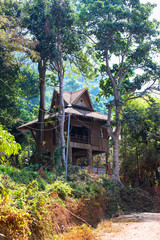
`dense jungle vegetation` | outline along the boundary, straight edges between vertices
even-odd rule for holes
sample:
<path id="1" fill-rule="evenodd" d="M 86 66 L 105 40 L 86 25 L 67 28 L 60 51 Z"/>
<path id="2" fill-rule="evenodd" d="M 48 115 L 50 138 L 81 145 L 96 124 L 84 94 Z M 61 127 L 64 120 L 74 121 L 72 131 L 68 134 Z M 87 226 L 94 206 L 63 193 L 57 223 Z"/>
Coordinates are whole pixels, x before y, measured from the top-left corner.
<path id="1" fill-rule="evenodd" d="M 159 211 L 157 193 L 160 183 L 160 112 L 159 85 L 160 67 L 158 63 L 160 46 L 159 29 L 159 23 L 155 20 L 150 20 L 150 16 L 154 7 L 151 3 L 141 4 L 139 0 L 74 1 L 44 0 L 35 0 L 22 2 L 9 0 L 0 0 L 0 239 L 43 239 L 65 239 L 77 239 L 89 240 L 96 239 L 93 228 L 102 220 L 123 213 L 147 211 Z M 95 175 L 81 170 L 74 166 L 68 166 L 68 175 L 67 182 L 64 181 L 65 145 L 63 91 L 75 91 L 82 88 L 88 88 L 95 110 L 108 115 L 106 127 L 110 136 L 110 152 L 109 161 L 111 166 L 110 173 L 103 176 Z M 54 156 L 54 164 L 47 164 L 48 160 L 43 151 L 43 138 L 44 118 L 50 107 L 53 92 L 55 88 L 60 90 L 62 100 L 60 104 L 59 118 L 61 129 L 60 143 Z M 38 119 L 39 125 L 39 131 L 36 137 L 38 145 L 30 132 L 18 132 L 17 127 L 34 119 Z M 98 156 L 94 161 L 94 167 L 98 163 L 102 168 L 104 163 L 103 157 Z M 33 155 L 36 152 L 40 162 L 33 164 Z M 152 56 L 157 56 L 156 60 Z"/>

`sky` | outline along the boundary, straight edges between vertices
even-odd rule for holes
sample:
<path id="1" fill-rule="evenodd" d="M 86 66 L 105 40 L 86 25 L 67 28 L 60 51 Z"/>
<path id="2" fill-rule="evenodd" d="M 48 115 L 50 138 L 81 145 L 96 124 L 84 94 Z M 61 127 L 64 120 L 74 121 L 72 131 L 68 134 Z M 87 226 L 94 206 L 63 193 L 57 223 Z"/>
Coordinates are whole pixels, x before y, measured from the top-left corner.
<path id="1" fill-rule="evenodd" d="M 140 3 L 145 3 L 149 2 L 152 3 L 157 4 L 157 8 L 156 6 L 153 12 L 152 17 L 158 20 L 159 22 L 160 20 L 160 0 L 139 0 L 142 2 Z"/>

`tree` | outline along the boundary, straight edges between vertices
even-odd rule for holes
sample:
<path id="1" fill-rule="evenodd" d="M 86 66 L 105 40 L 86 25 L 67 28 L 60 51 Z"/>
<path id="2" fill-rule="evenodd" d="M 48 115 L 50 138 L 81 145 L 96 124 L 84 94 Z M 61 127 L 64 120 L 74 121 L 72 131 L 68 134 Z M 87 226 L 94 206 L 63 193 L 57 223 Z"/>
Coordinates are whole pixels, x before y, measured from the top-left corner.
<path id="1" fill-rule="evenodd" d="M 69 61 L 73 63 L 75 60 L 76 62 L 77 54 L 80 60 L 81 58 L 85 56 L 82 54 L 81 47 L 83 43 L 83 38 L 78 36 L 75 26 L 75 20 L 74 13 L 68 1 L 56 1 L 56 0 L 52 2 L 52 5 L 50 14 L 51 20 L 53 23 L 54 35 L 55 47 L 56 57 L 50 58 L 50 69 L 58 75 L 59 87 L 60 103 L 59 116 L 60 127 L 59 125 L 60 133 L 60 147 L 62 147 L 62 157 L 65 163 L 65 148 L 64 131 L 65 109 L 63 97 L 63 90 L 65 71 L 65 66 L 64 62 L 68 60 Z"/>
<path id="2" fill-rule="evenodd" d="M 15 88 L 15 82 L 18 75 L 19 68 L 18 64 L 15 60 L 15 58 L 14 51 L 17 50 L 17 42 L 15 41 L 16 37 L 17 37 L 16 32 L 18 29 L 18 25 L 15 21 L 15 18 L 17 18 L 18 8 L 18 4 L 12 4 L 12 1 L 8 2 L 9 1 L 2 2 L 4 1 L 0 1 L 0 93 L 1 91 L 0 98 L 0 107 L 1 111 L 0 118 L 0 123 L 4 125 L 8 128 L 11 128 L 15 122 L 13 118 L 19 115 L 20 111 L 19 107 L 17 103 L 17 96 L 11 94 L 11 89 L 8 88 L 9 84 L 14 90 Z M 11 7 L 13 11 L 11 13 Z"/>
<path id="3" fill-rule="evenodd" d="M 34 69 L 33 69 L 28 65 L 24 65 L 24 66 L 20 68 L 19 76 L 18 77 L 16 83 L 17 89 L 19 89 L 20 96 L 21 96 L 24 98 L 27 105 L 27 108 L 28 114 L 32 112 L 33 112 L 34 108 L 34 103 L 32 106 L 32 100 L 39 97 L 39 77 L 38 72 Z M 37 106 L 38 108 L 38 103 Z M 29 121 L 29 118 L 28 119 Z"/>
<path id="4" fill-rule="evenodd" d="M 28 2 L 27 1 L 24 7 L 24 14 L 25 16 L 23 20 L 23 23 L 25 30 L 27 26 L 27 34 L 29 30 L 29 32 L 33 39 L 35 39 L 39 42 L 36 44 L 35 51 L 39 54 L 39 58 L 35 60 L 38 62 L 39 81 L 40 97 L 39 111 L 38 118 L 38 126 L 39 130 L 36 135 L 36 143 L 38 156 L 39 156 L 42 161 L 43 144 L 44 136 L 44 118 L 46 110 L 45 107 L 45 92 L 46 76 L 47 64 L 50 58 L 51 58 L 55 57 L 56 53 L 55 52 L 55 47 L 53 39 L 54 37 L 51 26 L 52 22 L 51 24 L 49 17 L 50 13 L 50 1 L 40 0 L 35 0 Z"/>
<path id="5" fill-rule="evenodd" d="M 74 27 L 74 15 L 72 10 L 68 1 L 58 1 L 56 0 L 51 2 L 46 0 L 33 0 L 32 2 L 28 2 L 25 7 L 26 17 L 24 21 L 29 31 L 38 41 L 38 43 L 35 50 L 39 53 L 40 58 L 38 61 L 38 67 L 40 83 L 40 105 L 38 121 L 39 125 L 39 131 L 37 135 L 37 144 L 39 153 L 42 152 L 43 134 L 44 123 L 45 107 L 45 91 L 46 73 L 47 67 L 56 74 L 57 74 L 60 88 L 60 110 L 59 114 L 60 130 L 60 145 L 63 149 L 63 159 L 65 162 L 65 152 L 64 145 L 65 147 L 64 134 L 64 116 L 63 88 L 64 70 L 64 61 L 68 60 L 68 58 L 71 60 L 76 56 L 72 53 L 78 52 L 83 41 L 77 38 L 77 34 Z"/>
<path id="6" fill-rule="evenodd" d="M 4 131 L 2 125 L 0 125 L 0 161 L 2 162 L 7 159 L 5 158 L 11 156 L 12 154 L 14 155 L 18 154 L 18 152 L 21 148 L 20 144 L 16 143 L 13 135 L 12 135 L 5 130 Z"/>
<path id="7" fill-rule="evenodd" d="M 0 54 L 0 79 L 0 104 L 1 113 L 0 114 L 0 123 L 6 126 L 8 129 L 12 127 L 15 122 L 13 119 L 18 117 L 17 116 L 20 114 L 20 109 L 18 105 L 18 98 L 16 94 L 13 94 L 13 91 L 7 86 L 12 86 L 12 89 L 16 89 L 15 83 L 17 78 L 18 78 L 18 73 L 19 69 L 18 65 L 15 65 L 11 67 L 7 67 L 4 63 L 3 65 L 4 58 L 6 55 L 6 54 L 3 47 L 2 49 L 0 46 L 1 54 L 3 51 L 3 55 Z"/>
<path id="8" fill-rule="evenodd" d="M 153 186 L 156 176 L 160 181 L 160 177 L 158 172 L 158 168 L 160 165 L 159 157 L 160 155 L 160 123 L 159 119 L 160 115 L 160 104 L 159 99 L 154 98 L 150 96 L 143 99 L 139 99 L 133 100 L 127 103 L 121 112 L 122 116 L 122 121 L 121 140 L 120 149 L 121 171 L 125 182 L 126 182 L 132 186 Z"/>
<path id="9" fill-rule="evenodd" d="M 20 115 L 20 108 L 18 104 L 18 96 L 19 90 L 17 86 L 17 80 L 19 76 L 20 67 L 21 65 L 17 58 L 15 53 L 19 52 L 30 53 L 30 54 L 34 52 L 28 48 L 33 46 L 33 42 L 20 36 L 21 22 L 19 18 L 20 14 L 20 5 L 14 1 L 7 0 L 5 1 L 0 1 L 0 83 L 1 81 L 0 88 L 1 93 L 0 100 L 0 105 L 1 111 L 0 118 L 0 122 L 8 128 L 11 128 L 16 121 L 13 119 Z"/>
<path id="10" fill-rule="evenodd" d="M 147 93 L 148 91 L 159 78 L 159 67 L 152 57 L 155 54 L 159 51 L 160 41 L 159 39 L 158 24 L 155 20 L 151 21 L 149 18 L 153 9 L 154 5 L 149 3 L 145 4 L 141 4 L 139 0 L 115 0 L 99 1 L 92 0 L 85 2 L 80 12 L 80 19 L 83 29 L 82 33 L 88 36 L 90 43 L 92 43 L 95 49 L 96 55 L 100 62 L 100 70 L 103 76 L 100 82 L 101 93 L 99 94 L 106 97 L 113 96 L 113 100 L 107 104 L 108 112 L 108 119 L 106 127 L 113 141 L 113 166 L 112 181 L 115 183 L 120 183 L 119 170 L 119 138 L 121 131 L 121 120 L 120 113 L 125 103 L 130 100 L 141 96 Z M 111 120 L 113 106 L 115 110 L 115 121 Z M 143 88 L 141 87 L 148 83 L 147 87 Z"/>
<path id="11" fill-rule="evenodd" d="M 66 69 L 65 73 L 64 86 L 64 90 L 67 91 L 71 92 L 74 91 L 79 90 L 83 85 L 81 81 L 82 81 L 81 76 L 81 74 L 79 70 L 76 66 L 72 64 L 73 65 L 69 64 L 66 64 L 65 69 Z"/>

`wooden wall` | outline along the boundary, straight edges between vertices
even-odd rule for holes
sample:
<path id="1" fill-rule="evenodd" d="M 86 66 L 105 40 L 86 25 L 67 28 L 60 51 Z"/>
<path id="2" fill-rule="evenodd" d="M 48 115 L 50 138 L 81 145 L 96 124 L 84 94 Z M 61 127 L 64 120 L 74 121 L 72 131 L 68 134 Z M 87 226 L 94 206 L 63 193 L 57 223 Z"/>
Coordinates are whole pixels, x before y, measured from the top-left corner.
<path id="1" fill-rule="evenodd" d="M 70 130 L 72 126 L 82 127 L 84 126 L 88 128 L 90 133 L 90 144 L 85 144 L 76 142 L 71 144 L 73 148 L 87 149 L 91 148 L 92 150 L 97 151 L 104 152 L 108 152 L 109 150 L 108 138 L 108 134 L 106 129 L 103 129 L 103 139 L 102 137 L 101 130 L 102 124 L 95 122 L 89 122 L 85 121 L 83 122 L 75 119 L 71 119 L 70 128 Z M 57 131 L 58 133 L 58 128 L 54 129 L 55 126 L 56 128 L 56 125 L 54 126 L 50 124 L 49 124 L 45 126 L 44 143 L 44 150 L 52 153 L 51 154 L 52 156 L 54 151 L 58 145 L 58 136 Z M 67 131 L 67 121 L 65 124 L 65 131 Z M 47 130 L 48 128 L 48 132 Z"/>

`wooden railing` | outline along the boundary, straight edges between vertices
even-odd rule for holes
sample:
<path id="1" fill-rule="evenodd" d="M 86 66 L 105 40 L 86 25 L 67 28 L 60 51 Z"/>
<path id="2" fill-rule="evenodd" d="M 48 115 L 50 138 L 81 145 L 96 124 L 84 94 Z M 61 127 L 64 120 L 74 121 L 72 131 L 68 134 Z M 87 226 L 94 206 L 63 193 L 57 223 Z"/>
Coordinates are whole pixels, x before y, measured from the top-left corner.
<path id="1" fill-rule="evenodd" d="M 71 135 L 70 137 L 70 141 L 73 142 L 82 143 L 89 144 L 90 142 L 90 141 L 88 136 L 76 135 Z"/>

